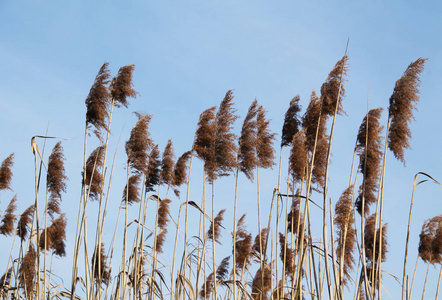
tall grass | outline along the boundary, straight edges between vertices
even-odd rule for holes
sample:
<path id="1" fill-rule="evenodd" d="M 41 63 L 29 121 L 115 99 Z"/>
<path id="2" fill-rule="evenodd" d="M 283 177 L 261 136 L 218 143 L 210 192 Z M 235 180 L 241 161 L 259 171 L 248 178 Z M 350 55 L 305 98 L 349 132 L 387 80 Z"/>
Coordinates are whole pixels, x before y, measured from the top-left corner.
<path id="1" fill-rule="evenodd" d="M 107 62 L 99 70 L 86 101 L 86 119 L 81 194 L 78 213 L 62 212 L 62 196 L 66 191 L 67 181 L 62 143 L 57 141 L 47 161 L 37 145 L 44 137 L 32 138 L 35 176 L 35 202 L 20 214 L 16 210 L 20 199 L 15 195 L 5 208 L 0 224 L 0 234 L 12 240 L 11 250 L 0 284 L 0 298 L 5 299 L 249 299 L 257 300 L 275 299 L 345 299 L 352 293 L 355 299 L 380 299 L 383 294 L 383 263 L 388 257 L 387 227 L 384 221 L 383 197 L 388 170 L 386 161 L 389 149 L 398 160 L 405 163 L 404 149 L 409 148 L 411 135 L 409 125 L 419 98 L 419 75 L 423 72 L 425 60 L 421 58 L 411 63 L 395 85 L 389 104 L 386 131 L 380 123 L 383 108 L 369 109 L 358 130 L 348 185 L 342 187 L 343 193 L 334 204 L 329 194 L 329 170 L 335 124 L 343 112 L 348 60 L 347 53 L 334 66 L 321 87 L 319 96 L 313 91 L 307 108 L 302 116 L 299 95 L 290 101 L 282 129 L 279 164 L 272 199 L 263 199 L 260 170 L 274 167 L 276 134 L 271 132 L 265 109 L 255 100 L 251 103 L 238 137 L 233 130 L 237 118 L 233 91 L 227 91 L 219 106 L 206 109 L 199 118 L 191 150 L 183 153 L 176 161 L 171 139 L 161 154 L 148 129 L 152 116 L 136 113 L 138 118 L 125 145 L 127 157 L 125 168 L 109 167 L 107 160 L 114 107 L 129 106 L 128 99 L 137 96 L 132 83 L 133 65 L 122 67 L 112 81 Z M 420 258 L 428 266 L 421 298 L 428 294 L 426 287 L 428 272 L 430 265 L 442 267 L 442 217 L 438 214 L 423 224 L 418 247 L 419 253 L 414 275 Z M 118 210 L 124 213 L 124 221 L 116 223 L 112 241 L 105 240 L 103 233 L 108 207 L 115 204 L 109 202 L 113 171 L 126 173 L 126 180 Z M 402 232 L 406 241 L 403 274 L 392 274 L 399 279 L 403 299 L 411 299 L 415 278 L 410 279 L 407 270 L 412 211 L 416 187 L 427 181 L 440 185 L 438 181 L 422 171 L 414 179 L 407 232 Z M 237 218 L 239 191 L 248 188 L 245 181 L 239 179 L 243 173 L 249 181 L 256 180 L 257 216 L 249 214 Z M 70 283 L 58 281 L 52 271 L 52 256 L 66 256 L 66 243 L 72 239 L 74 244 Z M 201 205 L 190 199 L 192 162 L 194 157 L 201 160 L 203 169 Z M 4 159 L 0 167 L 0 192 L 12 190 L 14 158 L 12 154 Z M 234 174 L 233 199 L 221 200 L 226 191 L 216 189 L 216 182 Z M 320 226 L 311 216 L 313 207 L 321 210 Z M 66 232 L 66 223 L 76 221 L 76 234 Z M 112 265 L 115 250 L 122 255 L 118 266 Z M 91 216 L 87 208 L 92 205 L 98 206 L 96 216 Z M 99 145 L 94 151 L 88 150 L 89 138 Z M 233 213 L 233 224 L 225 224 L 224 216 Z M 187 183 L 185 197 L 180 201 L 180 187 Z M 353 173 L 355 156 L 359 156 L 358 173 Z M 164 247 L 173 240 L 173 251 Z M 437 300 L 441 278 L 439 274 L 436 295 Z M 92 229 L 95 239 L 87 238 Z M 46 183 L 45 191 L 40 186 L 42 181 Z M 288 169 L 287 175 L 282 175 L 282 169 Z M 184 209 L 184 225 L 180 221 Z M 220 253 L 232 255 L 220 257 Z"/>

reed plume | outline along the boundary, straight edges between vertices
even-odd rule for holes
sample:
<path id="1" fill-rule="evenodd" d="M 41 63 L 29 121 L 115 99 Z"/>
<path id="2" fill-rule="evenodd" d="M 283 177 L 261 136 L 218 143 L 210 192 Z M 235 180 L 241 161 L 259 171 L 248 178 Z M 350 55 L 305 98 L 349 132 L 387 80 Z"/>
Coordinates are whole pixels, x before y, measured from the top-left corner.
<path id="1" fill-rule="evenodd" d="M 172 201 L 169 199 L 165 199 L 161 201 L 160 200 L 158 211 L 158 221 L 157 226 L 161 229 L 166 229 L 169 221 L 169 213 L 170 215 L 169 209 L 169 205 Z"/>
<path id="2" fill-rule="evenodd" d="M 312 183 L 317 184 L 318 189 L 324 188 L 324 179 L 327 160 L 328 140 L 328 136 L 326 132 L 326 124 L 328 116 L 321 113 L 321 102 L 314 90 L 311 95 L 310 101 L 303 118 L 302 124 L 305 131 L 306 139 L 306 146 L 311 155 L 315 150 L 315 156 L 313 170 L 311 175 L 312 177 Z"/>
<path id="3" fill-rule="evenodd" d="M 14 163 L 13 161 L 14 157 L 14 153 L 12 153 L 3 161 L 0 167 L 0 190 L 5 190 L 7 189 L 12 190 L 11 188 L 12 178 L 13 174 L 11 169 Z"/>
<path id="4" fill-rule="evenodd" d="M 94 126 L 94 133 L 101 141 L 101 130 L 108 130 L 107 125 L 107 121 L 109 117 L 109 109 L 111 98 L 109 90 L 108 85 L 110 81 L 110 72 L 108 69 L 108 64 L 107 62 L 103 64 L 95 78 L 94 82 L 85 101 L 86 107 L 87 108 L 86 115 L 86 124 L 87 128 Z"/>
<path id="5" fill-rule="evenodd" d="M 188 165 L 187 165 L 192 153 L 191 151 L 187 151 L 181 155 L 178 159 L 174 167 L 173 172 L 173 185 L 177 187 L 181 186 L 182 184 L 186 183 L 187 179 L 187 173 Z"/>
<path id="6" fill-rule="evenodd" d="M 206 110 L 201 114 L 198 122 L 197 129 L 195 135 L 195 139 L 193 147 L 196 152 L 198 158 L 204 161 L 205 165 L 205 170 L 211 164 L 213 164 L 214 158 L 213 151 L 211 151 L 211 146 L 213 145 L 215 122 L 214 124 L 215 118 L 216 105 Z"/>
<path id="7" fill-rule="evenodd" d="M 302 122 L 298 114 L 301 110 L 301 106 L 299 105 L 300 97 L 301 96 L 297 95 L 290 101 L 290 105 L 285 115 L 284 122 L 282 130 L 281 143 L 281 147 L 287 146 L 291 144 L 294 136 L 299 130 Z"/>
<path id="8" fill-rule="evenodd" d="M 111 96 L 115 102 L 115 106 L 120 107 L 118 106 L 124 105 L 122 106 L 128 107 L 128 103 L 127 98 L 136 98 L 137 92 L 133 88 L 133 73 L 135 65 L 131 64 L 131 65 L 124 66 L 119 69 L 117 76 L 112 79 L 110 86 Z"/>
<path id="9" fill-rule="evenodd" d="M 345 113 L 342 106 L 342 100 L 345 95 L 345 90 L 343 84 L 348 68 L 348 58 L 346 54 L 342 59 L 338 61 L 328 76 L 325 83 L 321 87 L 321 92 L 322 114 L 329 116 L 334 116 L 337 105 L 337 114 Z"/>
<path id="10" fill-rule="evenodd" d="M 347 284 L 350 277 L 350 273 L 353 269 L 355 263 L 354 252 L 356 245 L 357 238 L 356 237 L 356 231 L 354 227 L 353 203 L 352 198 L 353 185 L 351 185 L 345 189 L 335 206 L 335 214 L 334 221 L 338 230 L 337 231 L 337 245 L 336 252 L 339 260 L 342 265 L 342 269 L 345 275 L 342 279 L 344 284 Z"/>
<path id="11" fill-rule="evenodd" d="M 44 230 L 40 236 L 39 246 L 41 250 L 46 246 L 46 250 L 53 250 L 54 254 L 60 257 L 64 257 L 66 254 L 66 230 L 67 220 L 65 214 L 61 214 L 57 219 L 53 220 L 52 224 Z"/>
<path id="12" fill-rule="evenodd" d="M 239 140 L 239 149 L 238 156 L 239 170 L 244 173 L 249 180 L 253 180 L 253 173 L 255 168 L 258 163 L 256 153 L 257 129 L 257 124 L 256 117 L 258 110 L 258 104 L 256 98 L 252 103 L 249 108 L 246 116 L 243 122 L 241 133 Z"/>
<path id="13" fill-rule="evenodd" d="M 372 214 L 367 220 L 365 227 L 365 234 L 364 238 L 366 255 L 367 259 L 373 263 L 376 263 L 379 259 L 379 251 L 378 251 L 381 240 L 382 242 L 382 247 L 381 260 L 383 263 L 386 259 L 386 254 L 388 251 L 388 246 L 386 237 L 387 231 L 387 224 L 382 225 L 382 240 L 380 237 L 380 232 L 379 227 L 376 231 L 376 240 L 375 237 L 375 230 L 376 214 Z M 374 251 L 375 251 L 374 261 L 372 260 Z"/>
<path id="14" fill-rule="evenodd" d="M 264 252 L 265 248 L 266 242 L 267 241 L 267 237 L 269 232 L 269 228 L 263 228 L 260 233 L 261 234 L 257 234 L 254 240 L 253 247 L 252 245 L 252 250 L 256 260 L 259 261 L 261 256 L 264 256 L 264 253 L 261 253 L 261 244 Z"/>
<path id="15" fill-rule="evenodd" d="M 174 160 L 175 160 L 175 156 L 173 148 L 173 144 L 171 140 L 169 139 L 167 144 L 163 153 L 161 164 L 161 177 L 160 181 L 162 184 L 169 185 L 173 185 L 174 174 L 173 171 L 175 163 Z"/>
<path id="16" fill-rule="evenodd" d="M 16 194 L 11 200 L 8 205 L 5 211 L 5 213 L 2 219 L 0 227 L 0 234 L 7 236 L 9 236 L 13 235 L 14 229 L 14 224 L 17 218 L 17 217 L 14 213 L 17 207 L 16 203 L 17 199 L 17 198 Z"/>
<path id="17" fill-rule="evenodd" d="M 422 227 L 422 230 L 419 236 L 420 238 L 419 246 L 418 248 L 419 256 L 424 262 L 429 263 L 434 265 L 442 263 L 442 215 L 439 215 L 425 221 Z"/>
<path id="18" fill-rule="evenodd" d="M 305 178 L 308 166 L 308 153 L 306 147 L 306 139 L 304 130 L 299 130 L 293 137 L 289 160 L 289 167 L 290 173 L 294 181 L 298 183 L 303 181 Z"/>
<path id="19" fill-rule="evenodd" d="M 223 259 L 220 264 L 217 268 L 216 273 L 216 280 L 219 282 L 223 282 L 227 280 L 227 277 L 228 273 L 230 256 L 228 256 Z"/>
<path id="20" fill-rule="evenodd" d="M 122 203 L 126 204 L 126 199 L 128 204 L 128 205 L 132 205 L 134 203 L 139 203 L 140 201 L 139 183 L 141 179 L 141 174 L 136 173 L 130 176 L 122 194 Z"/>
<path id="21" fill-rule="evenodd" d="M 158 145 L 155 145 L 152 149 L 149 156 L 149 162 L 147 167 L 147 171 L 145 183 L 145 189 L 146 193 L 148 192 L 155 191 L 155 187 L 159 184 L 160 177 L 161 167 L 160 153 L 158 149 Z"/>
<path id="22" fill-rule="evenodd" d="M 0 279 L 0 290 L 2 290 L 2 292 L 6 292 L 8 291 L 11 284 L 12 270 L 14 269 L 11 267 L 4 273 Z"/>
<path id="23" fill-rule="evenodd" d="M 268 294 L 271 289 L 271 282 L 272 280 L 271 271 L 268 265 L 266 263 L 264 266 L 264 270 L 261 269 L 263 268 L 259 268 L 254 277 L 252 283 L 252 290 L 251 295 L 253 300 L 265 300 L 269 299 Z"/>
<path id="24" fill-rule="evenodd" d="M 233 107 L 233 94 L 231 90 L 229 90 L 221 102 L 215 118 L 215 122 L 213 143 L 211 149 L 214 159 L 208 166 L 207 171 L 208 179 L 211 184 L 218 176 L 227 176 L 236 166 L 237 147 L 235 143 L 236 136 L 231 131 L 233 128 L 233 123 L 238 117 L 234 114 L 236 110 Z"/>
<path id="25" fill-rule="evenodd" d="M 105 285 L 109 284 L 111 279 L 110 274 L 109 268 L 107 264 L 107 256 L 105 252 L 104 244 L 102 243 L 101 242 L 101 246 L 96 248 L 93 254 L 91 263 L 93 267 L 93 278 L 98 282 L 104 283 Z M 98 262 L 98 259 L 100 259 L 100 262 Z"/>
<path id="26" fill-rule="evenodd" d="M 279 233 L 280 251 L 280 258 L 283 263 L 284 263 L 285 269 L 285 276 L 290 277 L 293 281 L 294 270 L 294 266 L 295 266 L 294 262 L 295 250 L 291 249 L 288 245 L 287 240 L 286 242 L 286 237 L 283 233 Z"/>
<path id="27" fill-rule="evenodd" d="M 54 147 L 51 154 L 49 158 L 47 170 L 47 189 L 49 193 L 49 199 L 47 207 L 47 212 L 52 219 L 55 213 L 60 214 L 60 210 L 61 192 L 66 192 L 66 184 L 67 176 L 65 175 L 65 171 L 64 164 L 65 158 L 63 154 L 63 149 L 59 141 Z"/>
<path id="28" fill-rule="evenodd" d="M 138 114 L 138 120 L 135 125 L 131 131 L 130 137 L 125 146 L 128 160 L 128 164 L 135 172 L 140 173 L 146 173 L 148 164 L 149 156 L 149 151 L 151 150 L 153 142 L 150 137 L 149 128 L 149 124 L 151 120 L 152 115 L 144 115 Z"/>
<path id="29" fill-rule="evenodd" d="M 245 225 L 245 214 L 237 221 L 237 227 L 236 236 L 237 238 L 235 242 L 236 244 L 236 255 L 235 259 L 236 267 L 237 272 L 238 272 L 249 265 L 251 261 L 252 249 L 252 235 L 247 232 Z"/>
<path id="30" fill-rule="evenodd" d="M 287 230 L 288 232 L 292 232 L 294 234 L 298 234 L 298 239 L 301 236 L 299 231 L 301 230 L 303 222 L 303 217 L 300 213 L 300 198 L 296 197 L 292 200 L 291 208 L 287 216 Z"/>
<path id="31" fill-rule="evenodd" d="M 217 214 L 217 215 L 212 222 L 208 231 L 208 239 L 210 240 L 214 239 L 215 241 L 216 242 L 221 245 L 222 244 L 220 240 L 221 238 L 221 232 L 222 222 L 224 219 L 224 214 L 226 210 L 224 209 Z"/>
<path id="32" fill-rule="evenodd" d="M 104 150 L 104 146 L 100 146 L 93 150 L 86 161 L 86 172 L 85 177 L 82 171 L 82 179 L 84 178 L 85 182 L 82 184 L 90 188 L 88 190 L 89 192 L 89 199 L 94 200 L 99 200 L 100 195 L 102 191 L 102 182 L 103 177 L 102 170 L 103 166 Z"/>
<path id="33" fill-rule="evenodd" d="M 380 165 L 382 157 L 382 138 L 381 134 L 384 127 L 380 125 L 380 120 L 383 109 L 380 108 L 370 110 L 364 118 L 360 126 L 357 137 L 357 146 L 360 160 L 359 163 L 359 169 L 363 176 L 363 181 L 359 189 L 359 194 L 356 200 L 356 208 L 360 215 L 362 215 L 362 209 L 363 197 L 365 200 L 365 207 L 364 205 L 365 217 L 369 212 L 369 205 L 377 202 L 378 183 L 380 175 Z"/>
<path id="34" fill-rule="evenodd" d="M 263 107 L 259 105 L 257 116 L 257 148 L 256 152 L 258 160 L 258 166 L 262 168 L 271 168 L 275 164 L 274 161 L 275 156 L 274 153 L 275 151 L 273 147 L 274 142 L 275 138 L 275 133 L 271 133 L 269 129 L 269 125 L 270 121 L 266 119 L 266 113 Z"/>
<path id="35" fill-rule="evenodd" d="M 17 224 L 17 229 L 16 233 L 20 238 L 22 242 L 27 238 L 29 231 L 29 226 L 32 222 L 32 216 L 34 212 L 36 206 L 32 205 L 31 205 L 22 213 Z"/>
<path id="36" fill-rule="evenodd" d="M 206 277 L 205 281 L 202 286 L 199 293 L 200 298 L 205 299 L 211 298 L 210 297 L 210 296 L 214 289 L 214 273 L 211 273 Z"/>
<path id="37" fill-rule="evenodd" d="M 36 282 L 35 283 L 36 269 L 36 262 L 37 254 L 32 243 L 30 243 L 28 250 L 26 254 L 23 259 L 19 268 L 19 284 L 20 288 L 24 289 L 26 295 L 26 299 L 34 299 L 34 289 Z"/>
<path id="38" fill-rule="evenodd" d="M 411 138 L 411 132 L 409 128 L 409 123 L 414 119 L 412 110 L 416 109 L 416 105 L 419 100 L 419 90 L 420 82 L 419 75 L 423 72 L 425 63 L 427 59 L 423 58 L 419 58 L 414 62 L 412 62 L 402 76 L 396 83 L 392 96 L 390 97 L 389 116 L 391 123 L 388 136 L 388 146 L 396 158 L 405 164 L 404 149 L 410 149 L 409 139 Z"/>

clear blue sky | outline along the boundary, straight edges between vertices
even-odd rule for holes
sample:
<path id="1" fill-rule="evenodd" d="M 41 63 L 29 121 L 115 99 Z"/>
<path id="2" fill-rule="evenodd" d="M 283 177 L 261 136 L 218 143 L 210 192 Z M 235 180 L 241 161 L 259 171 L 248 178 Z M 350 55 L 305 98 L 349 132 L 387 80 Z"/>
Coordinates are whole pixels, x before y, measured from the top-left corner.
<path id="1" fill-rule="evenodd" d="M 67 160 L 68 192 L 63 198 L 62 210 L 68 213 L 71 240 L 80 194 L 80 176 L 82 161 L 85 107 L 84 102 L 97 71 L 104 62 L 109 62 L 114 76 L 121 65 L 135 64 L 134 85 L 140 96 L 131 101 L 129 109 L 117 109 L 114 118 L 111 151 L 115 151 L 119 135 L 123 131 L 115 172 L 124 175 L 125 154 L 122 145 L 137 118 L 130 112 L 141 111 L 154 115 L 150 130 L 155 141 L 162 150 L 170 137 L 173 141 L 177 156 L 190 148 L 199 114 L 208 107 L 218 105 L 227 90 L 234 89 L 237 112 L 241 117 L 236 125 L 236 134 L 249 105 L 255 98 L 267 109 L 273 131 L 278 133 L 278 145 L 284 115 L 290 100 L 299 93 L 303 109 L 307 106 L 311 90 L 318 90 L 334 65 L 343 55 L 348 37 L 350 67 L 343 106 L 348 115 L 339 117 L 337 121 L 330 175 L 330 195 L 335 201 L 347 185 L 356 133 L 366 110 L 368 92 L 370 108 L 387 107 L 395 82 L 410 63 L 420 57 L 429 58 L 422 76 L 421 99 L 412 126 L 412 150 L 405 153 L 407 164 L 406 168 L 389 153 L 387 163 L 384 219 L 388 222 L 390 250 L 385 269 L 400 277 L 409 204 L 414 174 L 420 170 L 442 180 L 441 127 L 438 115 L 442 108 L 438 88 L 442 74 L 442 5 L 435 2 L 393 1 L 93 1 L 10 1 L 2 0 L 0 5 L 0 134 L 2 142 L 0 160 L 15 152 L 13 188 L 18 195 L 20 212 L 33 202 L 33 160 L 30 144 L 31 136 L 48 134 L 66 139 L 63 143 Z M 417 192 L 410 257 L 411 261 L 415 260 L 419 233 L 423 221 L 442 212 L 442 190 L 431 185 L 422 185 Z M 255 185 L 244 181 L 239 212 L 248 212 L 248 220 L 255 220 Z M 267 202 L 276 183 L 277 167 L 274 171 L 262 172 L 263 201 Z M 221 180 L 230 191 L 217 204 L 217 209 L 232 207 L 234 177 Z M 201 199 L 201 163 L 196 163 L 192 180 L 195 202 Z M 124 184 L 117 176 L 111 192 L 111 199 L 118 205 Z M 400 289 L 394 280 L 385 279 L 393 300 Z M 1 192 L 0 207 L 3 211 L 14 192 Z M 433 293 L 438 270 L 431 269 L 432 280 L 428 293 Z M 9 239 L 0 246 L 0 255 L 9 255 Z M 71 263 L 70 252 L 67 257 L 55 264 Z M 48 147 L 52 148 L 55 143 L 49 140 Z M 105 242 L 112 238 L 109 232 Z"/>

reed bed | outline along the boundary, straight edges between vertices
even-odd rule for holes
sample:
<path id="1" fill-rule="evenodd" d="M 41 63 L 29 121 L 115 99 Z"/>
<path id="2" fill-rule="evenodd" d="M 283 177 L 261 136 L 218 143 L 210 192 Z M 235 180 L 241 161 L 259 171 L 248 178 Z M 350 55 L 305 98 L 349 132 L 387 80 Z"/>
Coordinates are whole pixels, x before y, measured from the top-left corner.
<path id="1" fill-rule="evenodd" d="M 329 171 L 335 124 L 343 113 L 349 58 L 346 53 L 330 71 L 318 94 L 313 89 L 307 108 L 302 112 L 300 96 L 295 96 L 288 104 L 279 141 L 276 133 L 271 132 L 265 109 L 256 99 L 250 105 L 239 132 L 234 132 L 234 125 L 240 118 L 236 113 L 233 90 L 227 91 L 219 104 L 200 113 L 191 148 L 176 158 L 173 143 L 170 139 L 162 152 L 152 139 L 149 128 L 153 115 L 136 113 L 137 120 L 125 144 L 127 159 L 123 169 L 110 162 L 109 142 L 114 108 L 128 107 L 137 95 L 133 82 L 134 65 L 123 66 L 113 79 L 106 63 L 99 69 L 86 100 L 83 170 L 81 174 L 81 195 L 76 213 L 62 211 L 62 199 L 67 187 L 63 141 L 57 140 L 46 160 L 44 147 L 55 141 L 51 136 L 32 137 L 35 177 L 35 200 L 22 212 L 17 211 L 17 203 L 24 200 L 13 197 L 3 208 L 0 225 L 0 234 L 11 243 L 11 254 L 4 256 L 6 267 L 0 281 L 0 298 L 7 299 L 249 299 L 257 300 L 278 299 L 380 299 L 384 294 L 383 278 L 392 275 L 398 280 L 403 300 L 427 297 L 426 284 L 429 280 L 437 281 L 437 300 L 441 278 L 428 278 L 429 265 L 442 268 L 442 215 L 432 216 L 422 226 L 419 245 L 409 245 L 414 194 L 417 187 L 424 182 L 442 185 L 428 173 L 417 173 L 413 183 L 408 230 L 401 233 L 406 241 L 402 274 L 389 274 L 382 267 L 388 256 L 388 229 L 383 210 L 388 152 L 405 164 L 405 149 L 410 148 L 411 132 L 409 126 L 419 100 L 419 75 L 423 72 L 426 59 L 420 58 L 410 64 L 394 86 L 387 108 L 368 109 L 357 133 L 348 184 L 341 187 L 342 193 L 334 202 L 329 192 Z M 14 157 L 11 153 L 0 165 L 0 193 L 12 189 Z M 238 214 L 239 192 L 248 180 L 250 195 L 258 214 Z M 104 237 L 109 206 L 117 206 L 119 213 L 111 240 Z M 62 280 L 51 271 L 54 256 L 71 268 L 71 278 Z M 263 192 L 260 171 L 274 168 L 274 190 Z M 422 292 L 413 290 L 419 261 L 428 267 Z M 113 172 L 124 172 L 126 179 L 124 191 L 111 191 Z M 408 252 L 409 246 L 419 248 L 416 263 L 410 272 Z M 218 182 L 234 176 L 230 186 L 232 198 L 226 197 L 226 184 L 218 191 Z M 202 168 L 202 182 L 191 181 L 192 168 Z M 203 185 L 200 201 L 190 197 L 190 191 Z M 66 232 L 67 222 L 76 222 L 76 232 Z M 109 202 L 111 193 L 121 195 L 119 204 Z M 68 240 L 73 247 L 73 257 L 65 257 Z M 380 123 L 384 109 L 388 114 L 385 127 Z M 234 216 L 231 225 L 224 221 L 227 214 Z M 280 145 L 278 160 L 276 150 L 277 141 Z M 90 144 L 99 144 L 95 149 L 89 149 Z"/>

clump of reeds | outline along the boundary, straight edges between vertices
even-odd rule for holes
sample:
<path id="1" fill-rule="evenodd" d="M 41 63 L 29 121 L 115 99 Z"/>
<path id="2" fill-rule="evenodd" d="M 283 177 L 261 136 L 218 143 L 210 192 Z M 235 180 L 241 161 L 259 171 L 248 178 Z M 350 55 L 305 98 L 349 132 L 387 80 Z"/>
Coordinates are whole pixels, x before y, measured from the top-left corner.
<path id="1" fill-rule="evenodd" d="M 0 166 L 0 190 L 5 190 L 7 189 L 12 190 L 11 188 L 12 178 L 13 174 L 11 169 L 14 163 L 13 161 L 14 157 L 14 153 L 12 153 L 4 160 Z"/>
<path id="2" fill-rule="evenodd" d="M 396 83 L 392 96 L 390 97 L 389 116 L 391 123 L 388 138 L 388 146 L 398 160 L 405 163 L 404 153 L 404 149 L 409 149 L 410 147 L 409 139 L 411 138 L 411 132 L 409 128 L 410 121 L 413 120 L 413 115 L 412 111 L 417 108 L 415 106 L 419 99 L 419 88 L 420 82 L 419 75 L 423 72 L 425 63 L 427 59 L 423 58 L 420 58 L 410 64 L 404 74 Z"/>
<path id="3" fill-rule="evenodd" d="M 5 211 L 5 213 L 1 221 L 0 230 L 0 234 L 5 235 L 11 236 L 14 232 L 14 224 L 17 218 L 18 217 L 14 214 L 17 207 L 16 203 L 17 201 L 17 196 L 15 195 L 11 200 L 8 205 Z"/>

